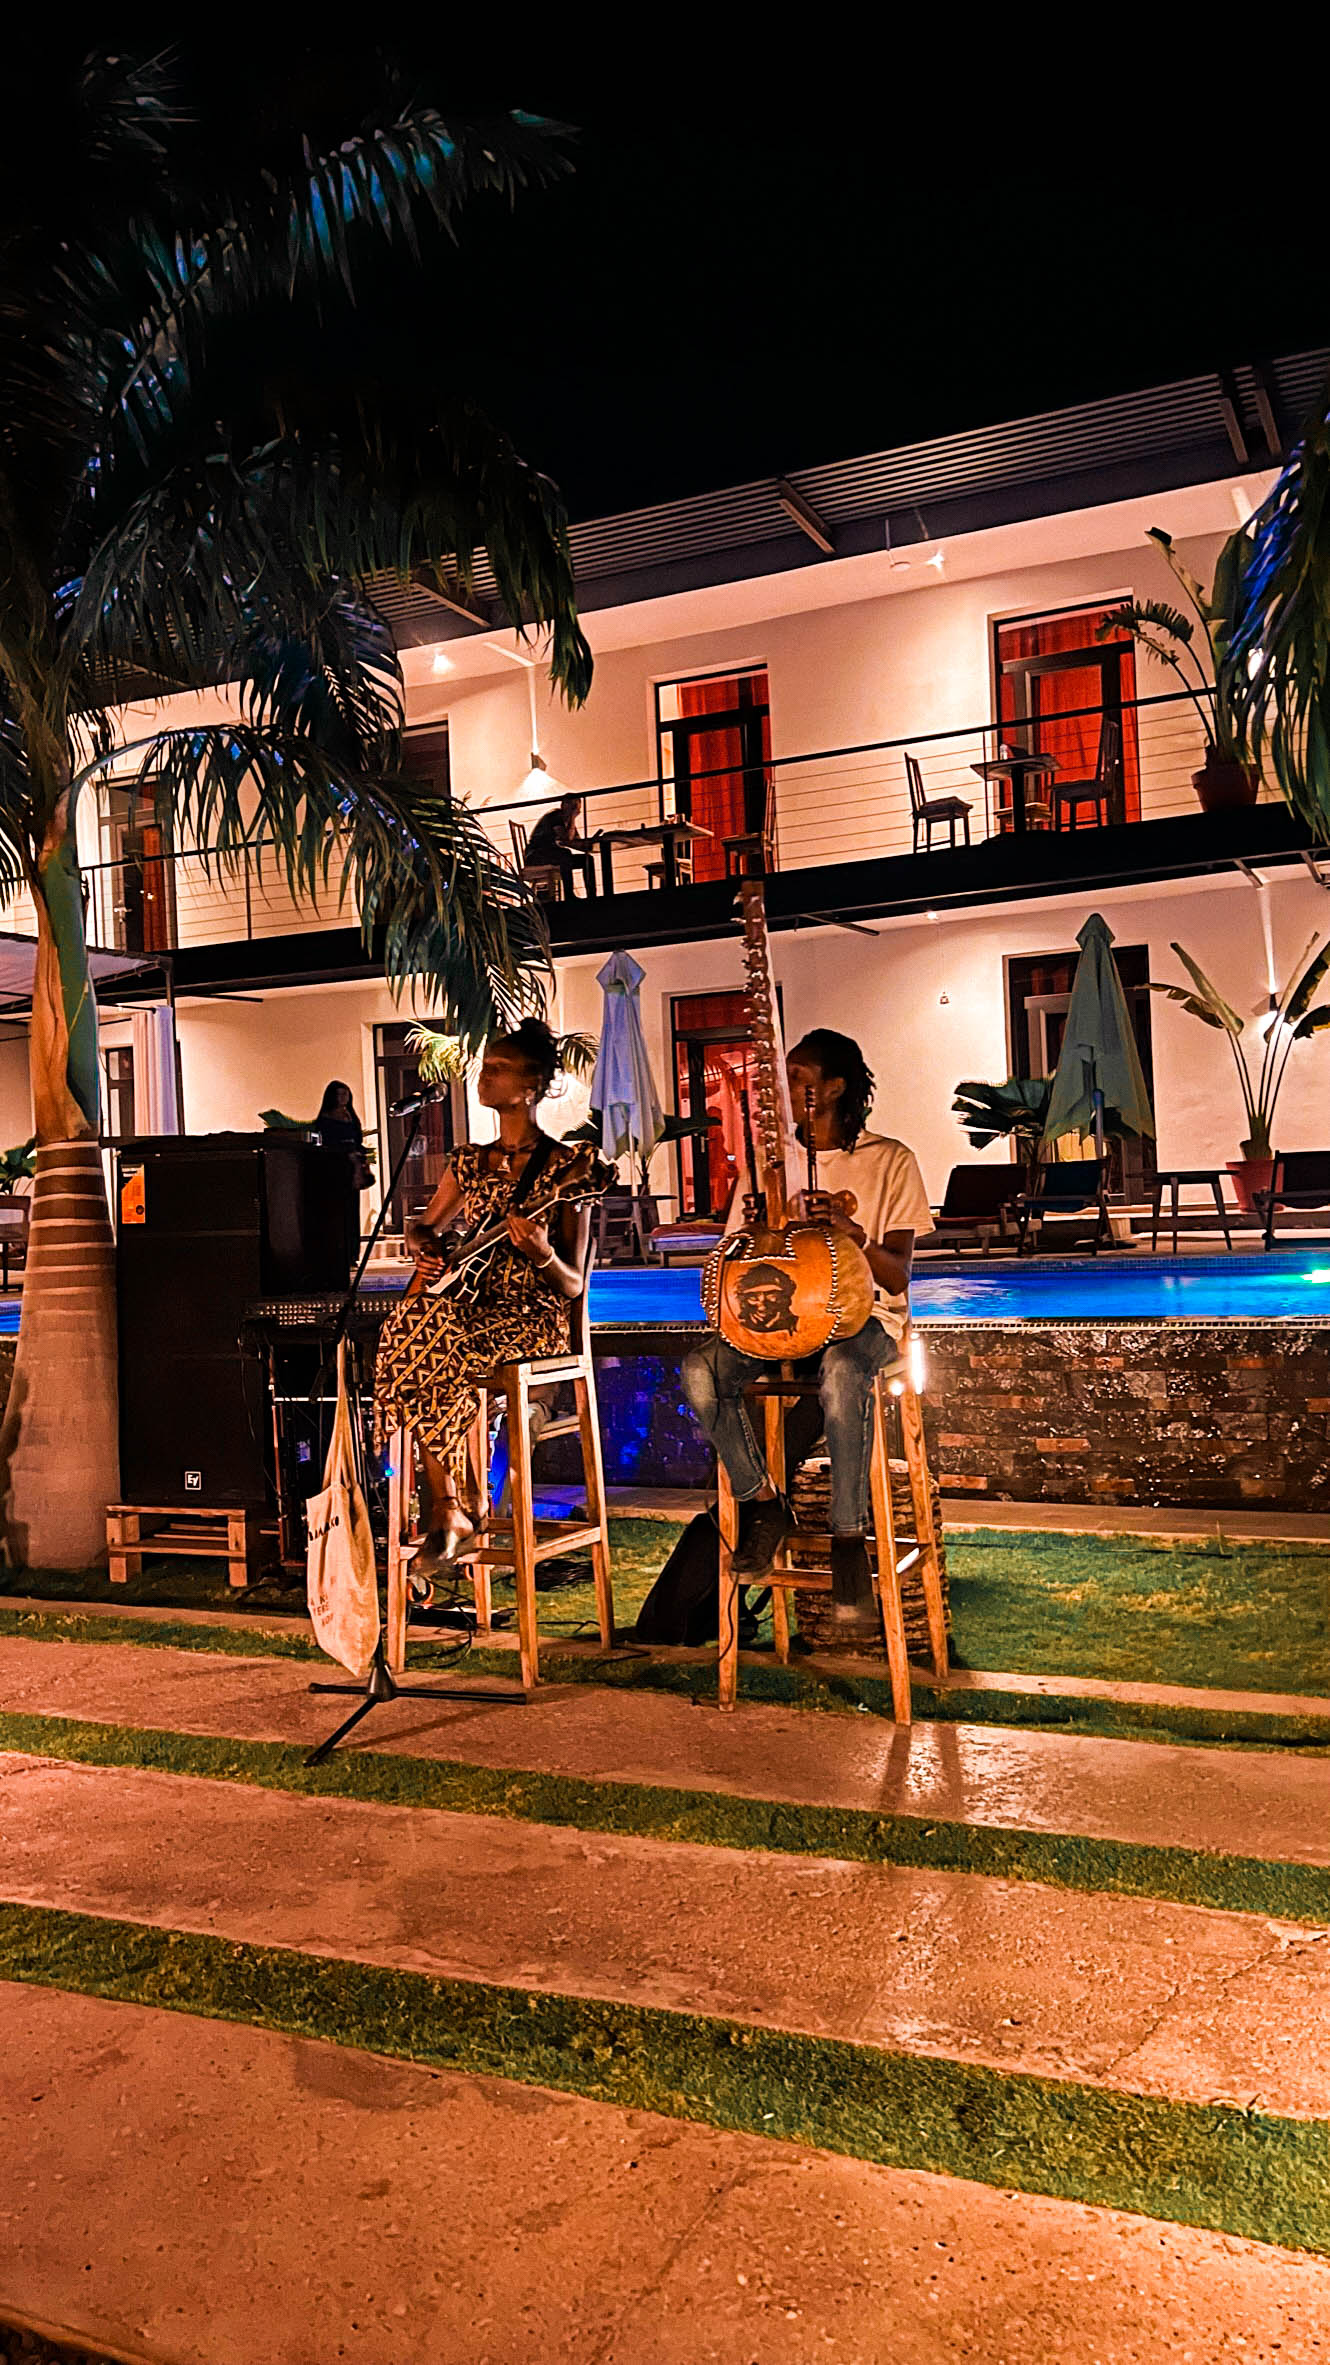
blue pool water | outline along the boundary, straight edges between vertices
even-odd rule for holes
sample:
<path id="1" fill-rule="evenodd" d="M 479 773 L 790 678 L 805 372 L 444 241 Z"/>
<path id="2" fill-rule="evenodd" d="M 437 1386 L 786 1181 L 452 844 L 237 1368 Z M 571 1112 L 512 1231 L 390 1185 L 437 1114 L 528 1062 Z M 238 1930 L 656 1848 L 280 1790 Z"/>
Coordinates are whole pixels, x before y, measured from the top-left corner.
<path id="1" fill-rule="evenodd" d="M 1175 1259 L 1103 1256 L 1099 1258 L 984 1267 L 975 1264 L 925 1269 L 916 1275 L 911 1295 L 916 1319 L 928 1322 L 1185 1320 L 1190 1321 L 1330 1321 L 1330 1252 Z M 699 1269 L 611 1268 L 593 1274 L 590 1318 L 595 1326 L 628 1327 L 639 1324 L 690 1326 L 702 1323 Z"/>

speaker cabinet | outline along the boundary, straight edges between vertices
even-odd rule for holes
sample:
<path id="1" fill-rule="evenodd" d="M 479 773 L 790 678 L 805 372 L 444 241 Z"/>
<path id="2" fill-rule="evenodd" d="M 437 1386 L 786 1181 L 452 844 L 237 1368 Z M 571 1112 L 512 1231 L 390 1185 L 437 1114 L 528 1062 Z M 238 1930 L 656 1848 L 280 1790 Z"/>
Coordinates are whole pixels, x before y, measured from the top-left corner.
<path id="1" fill-rule="evenodd" d="M 269 1495 L 271 1424 L 263 1362 L 241 1350 L 244 1309 L 257 1297 L 290 1292 L 335 1290 L 348 1285 L 346 1157 L 281 1133 L 145 1139 L 122 1144 L 118 1154 L 118 1269 L 121 1477 L 124 1500 L 162 1506 L 262 1507 Z"/>

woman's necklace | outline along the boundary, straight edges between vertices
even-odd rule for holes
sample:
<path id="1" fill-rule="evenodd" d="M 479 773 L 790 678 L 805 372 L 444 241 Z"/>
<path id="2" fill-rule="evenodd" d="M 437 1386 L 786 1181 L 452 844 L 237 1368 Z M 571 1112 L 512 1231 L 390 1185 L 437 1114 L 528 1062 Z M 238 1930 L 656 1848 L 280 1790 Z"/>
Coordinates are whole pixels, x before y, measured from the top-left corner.
<path id="1" fill-rule="evenodd" d="M 530 1135 L 519 1142 L 510 1144 L 496 1143 L 494 1147 L 501 1163 L 510 1171 L 518 1158 L 529 1154 L 539 1141 L 540 1134 L 537 1128 Z"/>

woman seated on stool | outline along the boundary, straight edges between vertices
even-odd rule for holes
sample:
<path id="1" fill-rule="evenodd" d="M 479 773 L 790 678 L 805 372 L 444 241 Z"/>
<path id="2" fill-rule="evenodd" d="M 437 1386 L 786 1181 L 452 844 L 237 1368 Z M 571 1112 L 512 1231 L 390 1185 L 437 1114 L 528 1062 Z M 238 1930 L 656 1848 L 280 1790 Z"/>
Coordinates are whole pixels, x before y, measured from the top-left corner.
<path id="1" fill-rule="evenodd" d="M 542 1160 L 526 1197 L 543 1202 L 583 1153 L 578 1145 L 558 1142 L 538 1128 L 534 1111 L 548 1091 L 558 1065 L 555 1038 L 543 1023 L 528 1018 L 515 1032 L 490 1039 L 479 1071 L 477 1097 L 498 1115 L 498 1137 L 491 1145 L 459 1145 L 423 1217 L 410 1219 L 405 1232 L 424 1287 L 395 1310 L 381 1332 L 375 1375 L 375 1422 L 380 1446 L 398 1427 L 414 1427 L 422 1461 L 425 1540 L 413 1561 L 412 1578 L 426 1578 L 457 1557 L 476 1526 L 463 1502 L 466 1439 L 478 1411 L 478 1393 L 498 1366 L 568 1351 L 569 1304 L 581 1294 L 590 1214 L 569 1205 L 537 1219 L 512 1210 L 512 1201 L 533 1153 Z M 430 1295 L 428 1286 L 445 1271 L 450 1234 L 487 1228 L 506 1215 L 506 1237 L 486 1261 L 476 1296 Z"/>

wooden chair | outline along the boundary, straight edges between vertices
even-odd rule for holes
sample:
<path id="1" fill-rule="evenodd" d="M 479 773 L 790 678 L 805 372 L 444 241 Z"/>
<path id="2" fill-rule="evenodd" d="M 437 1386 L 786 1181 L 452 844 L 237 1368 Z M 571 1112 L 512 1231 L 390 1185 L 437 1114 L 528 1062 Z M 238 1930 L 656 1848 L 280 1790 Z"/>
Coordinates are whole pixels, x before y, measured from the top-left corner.
<path id="1" fill-rule="evenodd" d="M 767 876 L 777 868 L 775 836 L 774 790 L 768 778 L 764 786 L 764 804 L 762 821 L 759 828 L 721 837 L 726 877 Z"/>
<path id="2" fill-rule="evenodd" d="M 1051 780 L 1054 826 L 1059 830 L 1076 828 L 1080 806 L 1091 804 L 1096 808 L 1096 822 L 1107 827 L 1118 799 L 1121 762 L 1121 726 L 1116 717 L 1103 716 L 1094 774 L 1089 779 L 1069 780 L 1055 774 Z"/>
<path id="3" fill-rule="evenodd" d="M 540 1678 L 535 1573 L 540 1562 L 591 1546 L 600 1638 L 606 1650 L 614 1644 L 614 1620 L 609 1538 L 596 1390 L 587 1309 L 593 1251 L 589 1245 L 582 1293 L 570 1309 L 570 1350 L 562 1356 L 525 1359 L 497 1368 L 482 1396 L 467 1446 L 474 1492 L 483 1509 L 476 1542 L 458 1559 L 473 1583 L 478 1634 L 488 1639 L 492 1630 L 491 1569 L 498 1565 L 513 1568 L 517 1602 L 519 1660 L 523 1690 L 529 1692 Z M 571 1383 L 575 1410 L 546 1422 L 538 1442 L 573 1434 L 579 1436 L 587 1506 L 586 1519 L 535 1519 L 530 1411 L 532 1391 Z M 386 1657 L 392 1673 L 404 1668 L 410 1561 L 401 1548 L 407 1540 L 413 1430 L 398 1430 L 390 1454 Z M 512 1515 L 500 1518 L 488 1498 L 489 1395 L 504 1396 L 508 1437 Z"/>
<path id="4" fill-rule="evenodd" d="M 912 1719 L 910 1675 L 900 1591 L 901 1575 L 920 1563 L 934 1673 L 942 1681 L 949 1663 L 938 1545 L 919 1396 L 910 1381 L 907 1358 L 877 1374 L 871 1399 L 870 1493 L 873 1535 L 870 1547 L 887 1656 L 895 1722 L 908 1727 Z M 718 1512 L 720 1532 L 719 1585 L 718 1706 L 733 1710 L 738 1698 L 738 1638 L 740 1581 L 734 1578 L 730 1559 L 738 1540 L 738 1508 L 724 1466 L 720 1462 Z M 778 1660 L 787 1664 L 790 1653 L 787 1590 L 831 1590 L 830 1538 L 800 1527 L 800 1540 L 826 1549 L 827 1566 L 791 1561 L 787 1543 L 769 1573 L 743 1583 L 771 1587 L 774 1643 Z M 818 1394 L 817 1379 L 793 1379 L 781 1371 L 756 1381 L 744 1394 L 765 1404 L 767 1470 L 783 1491 L 786 1481 L 784 1401 Z M 887 1400 L 897 1400 L 915 1532 L 905 1537 L 897 1531 L 892 1501 L 886 1427 Z"/>
<path id="5" fill-rule="evenodd" d="M 562 899 L 564 891 L 563 872 L 554 864 L 529 864 L 527 860 L 528 827 L 522 823 L 510 818 L 509 827 L 515 861 L 519 876 L 539 899 L 554 901 Z"/>
<path id="6" fill-rule="evenodd" d="M 1254 1194 L 1254 1206 L 1264 1217 L 1263 1249 L 1268 1252 L 1274 1247 L 1277 1212 L 1280 1208 L 1299 1210 L 1317 1210 L 1330 1207 L 1330 1151 L 1305 1151 L 1278 1155 L 1274 1160 L 1273 1186 L 1269 1191 Z"/>
<path id="7" fill-rule="evenodd" d="M 674 874 L 677 885 L 691 884 L 694 880 L 694 840 L 679 837 L 674 843 Z M 649 889 L 663 890 L 666 882 L 666 866 L 663 854 L 659 857 L 649 861 L 644 865 Z"/>
<path id="8" fill-rule="evenodd" d="M 1019 1193 L 1015 1201 L 1018 1218 L 1018 1251 L 1024 1253 L 1032 1226 L 1040 1233 L 1048 1216 L 1067 1217 L 1095 1210 L 1096 1220 L 1091 1243 L 1091 1253 L 1096 1253 L 1103 1240 L 1111 1237 L 1106 1194 L 1106 1159 L 1054 1161 L 1040 1168 L 1035 1191 Z"/>
<path id="9" fill-rule="evenodd" d="M 921 769 L 918 758 L 907 752 L 904 756 L 913 827 L 913 853 L 918 854 L 921 832 L 925 839 L 925 852 L 932 852 L 932 833 L 935 828 L 948 828 L 950 847 L 954 850 L 957 844 L 956 830 L 959 822 L 963 830 L 963 842 L 967 846 L 971 843 L 970 824 L 971 805 L 956 796 L 928 798 L 924 792 Z"/>

